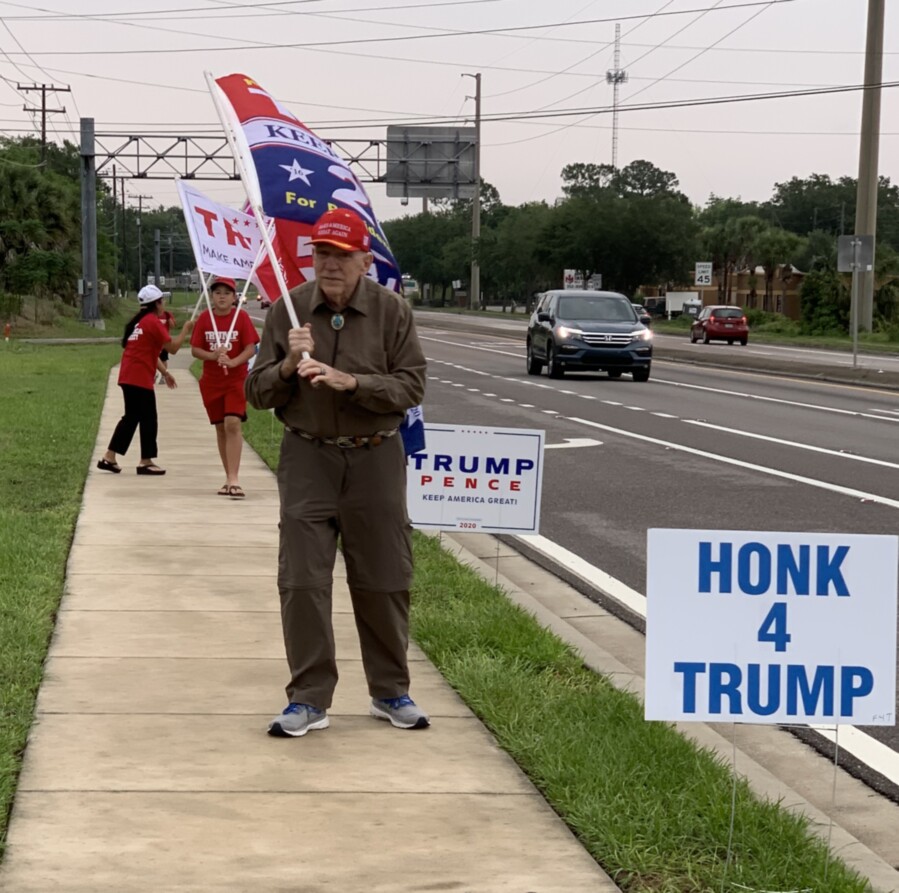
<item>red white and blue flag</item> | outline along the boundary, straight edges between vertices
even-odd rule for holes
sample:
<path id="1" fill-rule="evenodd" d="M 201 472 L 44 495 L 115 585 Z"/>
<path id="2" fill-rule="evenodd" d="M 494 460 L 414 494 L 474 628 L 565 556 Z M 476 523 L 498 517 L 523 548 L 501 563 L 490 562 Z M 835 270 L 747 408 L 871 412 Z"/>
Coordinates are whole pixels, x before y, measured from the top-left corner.
<path id="1" fill-rule="evenodd" d="M 252 79 L 242 74 L 230 74 L 215 81 L 240 126 L 244 142 L 249 149 L 250 158 L 243 161 L 252 169 L 264 213 L 275 220 L 278 252 L 289 288 L 313 278 L 310 238 L 312 226 L 322 214 L 333 208 L 342 207 L 355 211 L 367 224 L 371 237 L 374 262 L 368 275 L 394 291 L 401 291 L 400 270 L 363 186 L 344 160 L 329 146 L 272 97 Z M 266 261 L 257 276 L 260 285 L 273 300 L 281 295 L 271 292 L 268 280 L 275 281 Z"/>
<path id="2" fill-rule="evenodd" d="M 366 222 L 371 238 L 371 252 L 375 258 L 367 275 L 401 295 L 401 272 L 363 186 L 343 159 L 252 79 L 242 74 L 232 74 L 215 80 L 230 120 L 240 128 L 239 152 L 243 161 L 245 185 L 251 204 L 261 204 L 262 212 L 274 220 L 273 247 L 288 290 L 313 278 L 311 235 L 312 227 L 321 215 L 334 208 L 347 208 L 356 212 Z M 421 406 L 408 409 L 400 429 L 407 456 L 424 448 L 424 427 Z M 266 257 L 258 267 L 254 279 L 257 287 L 273 301 L 282 295 L 270 258 Z"/>

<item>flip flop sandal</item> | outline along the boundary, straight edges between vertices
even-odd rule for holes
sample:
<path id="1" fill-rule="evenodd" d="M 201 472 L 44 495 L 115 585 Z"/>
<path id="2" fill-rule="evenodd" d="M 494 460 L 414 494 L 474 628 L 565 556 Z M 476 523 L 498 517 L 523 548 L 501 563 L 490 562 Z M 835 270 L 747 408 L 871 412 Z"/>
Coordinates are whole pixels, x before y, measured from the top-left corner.
<path id="1" fill-rule="evenodd" d="M 122 469 L 117 463 L 109 461 L 103 458 L 97 462 L 97 468 L 101 470 L 111 472 L 116 474 L 120 473 Z"/>
<path id="2" fill-rule="evenodd" d="M 225 484 L 217 491 L 217 495 L 226 496 L 230 496 L 230 485 Z"/>
<path id="3" fill-rule="evenodd" d="M 137 467 L 136 472 L 139 475 L 162 476 L 167 472 L 154 464 L 142 465 Z"/>
<path id="4" fill-rule="evenodd" d="M 228 489 L 228 494 L 231 498 L 238 499 L 243 499 L 246 495 L 242 488 L 238 485 L 231 485 Z"/>

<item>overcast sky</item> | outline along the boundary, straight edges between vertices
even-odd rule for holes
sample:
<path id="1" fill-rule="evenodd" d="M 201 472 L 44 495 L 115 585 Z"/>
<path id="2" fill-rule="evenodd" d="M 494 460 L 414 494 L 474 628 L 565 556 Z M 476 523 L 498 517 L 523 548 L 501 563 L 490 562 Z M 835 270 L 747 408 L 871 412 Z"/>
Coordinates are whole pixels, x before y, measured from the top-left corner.
<path id="1" fill-rule="evenodd" d="M 77 140 L 78 117 L 95 117 L 97 132 L 194 134 L 214 131 L 217 119 L 202 76 L 206 69 L 218 76 L 239 71 L 252 77 L 324 139 L 384 139 L 387 124 L 452 119 L 472 124 L 474 80 L 462 74 L 482 73 L 482 176 L 496 187 L 507 205 L 559 197 L 561 167 L 574 162 L 612 162 L 612 90 L 605 73 L 613 67 L 615 23 L 621 27 L 621 64 L 629 79 L 620 89 L 618 165 L 642 158 L 677 175 L 682 190 L 699 205 L 712 194 L 758 200 L 770 198 L 775 182 L 818 174 L 857 175 L 860 92 L 627 112 L 627 105 L 858 85 L 863 79 L 867 0 L 552 0 L 278 0 L 40 0 L 0 3 L 0 112 L 8 135 L 33 131 L 37 119 L 23 111 L 17 84 L 48 83 L 71 86 L 72 94 L 52 94 L 48 106 L 65 105 L 66 115 L 50 115 L 50 137 Z M 880 172 L 899 182 L 899 87 L 883 90 Z M 899 11 L 896 0 L 887 0 L 883 82 L 899 80 Z M 365 186 L 382 221 L 421 208 L 418 198 L 406 210 L 379 185 Z M 166 205 L 178 204 L 174 182 L 130 181 L 126 192 L 148 196 Z M 206 181 L 195 185 L 217 200 L 238 205 L 243 197 L 239 184 Z M 489 121 L 492 117 L 588 108 L 596 113 L 534 120 Z M 25 99 L 39 105 L 40 94 L 28 93 Z"/>

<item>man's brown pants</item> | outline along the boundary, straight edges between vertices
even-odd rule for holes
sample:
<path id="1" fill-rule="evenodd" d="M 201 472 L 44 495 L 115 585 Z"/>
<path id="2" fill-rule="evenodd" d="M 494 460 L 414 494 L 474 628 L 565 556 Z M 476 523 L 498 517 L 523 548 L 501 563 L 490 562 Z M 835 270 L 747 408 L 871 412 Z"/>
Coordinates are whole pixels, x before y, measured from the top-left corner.
<path id="1" fill-rule="evenodd" d="M 411 532 L 406 509 L 406 469 L 401 437 L 395 435 L 376 446 L 346 449 L 305 439 L 286 431 L 282 442 L 278 474 L 281 508 L 278 582 L 284 638 L 291 679 L 286 689 L 288 700 L 324 709 L 330 707 L 338 676 L 332 620 L 332 578 L 339 535 L 341 542 L 369 692 L 373 698 L 397 697 L 410 689 L 407 659 L 410 585 L 412 576 Z"/>

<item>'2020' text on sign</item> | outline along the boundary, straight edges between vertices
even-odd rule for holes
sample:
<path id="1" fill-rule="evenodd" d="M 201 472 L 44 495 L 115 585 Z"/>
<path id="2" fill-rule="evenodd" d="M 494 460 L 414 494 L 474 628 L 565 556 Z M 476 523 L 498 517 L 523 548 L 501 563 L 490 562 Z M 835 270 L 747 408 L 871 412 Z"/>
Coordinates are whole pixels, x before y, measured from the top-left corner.
<path id="1" fill-rule="evenodd" d="M 647 604 L 646 719 L 668 720 L 733 721 L 748 723 L 824 723 L 891 726 L 896 721 L 897 571 L 899 539 L 894 536 L 653 529 L 648 534 Z"/>

